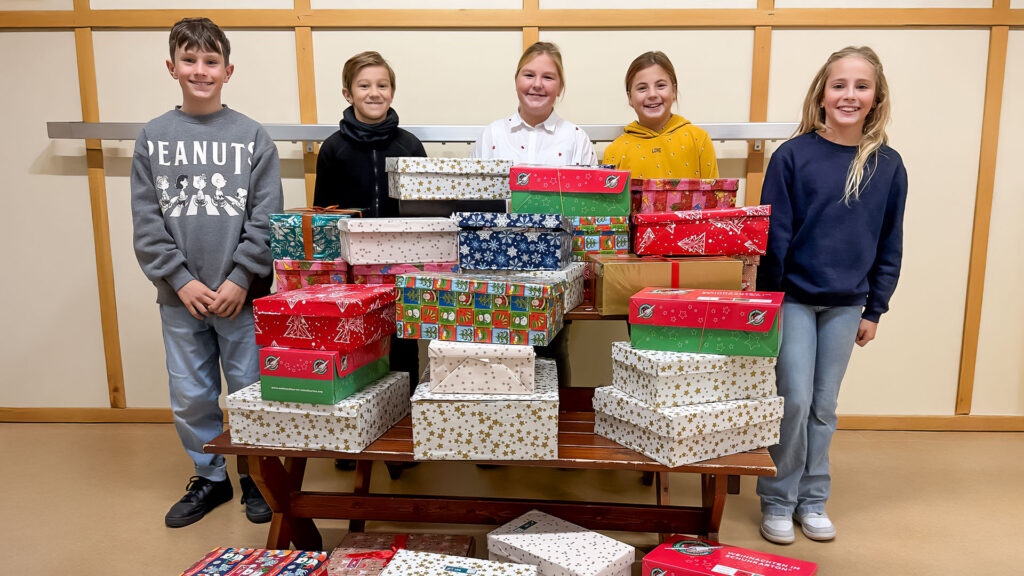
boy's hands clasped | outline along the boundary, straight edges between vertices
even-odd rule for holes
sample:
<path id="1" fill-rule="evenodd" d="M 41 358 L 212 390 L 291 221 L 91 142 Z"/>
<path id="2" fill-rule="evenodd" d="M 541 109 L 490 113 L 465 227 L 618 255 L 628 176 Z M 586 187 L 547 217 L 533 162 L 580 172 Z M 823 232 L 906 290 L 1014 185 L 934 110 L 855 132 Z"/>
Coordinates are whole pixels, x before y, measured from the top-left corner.
<path id="1" fill-rule="evenodd" d="M 247 291 L 229 280 L 225 280 L 215 292 L 198 280 L 192 280 L 177 291 L 177 295 L 193 317 L 200 320 L 212 313 L 220 317 L 235 318 L 243 307 Z"/>

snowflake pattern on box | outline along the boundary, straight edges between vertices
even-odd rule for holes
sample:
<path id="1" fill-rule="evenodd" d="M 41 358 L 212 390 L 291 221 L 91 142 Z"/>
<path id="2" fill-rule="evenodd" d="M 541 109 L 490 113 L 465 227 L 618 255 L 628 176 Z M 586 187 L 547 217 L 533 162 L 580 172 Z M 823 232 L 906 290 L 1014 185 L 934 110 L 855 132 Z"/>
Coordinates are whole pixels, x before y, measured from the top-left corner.
<path id="1" fill-rule="evenodd" d="M 565 266 L 571 259 L 571 226 L 568 220 L 558 214 L 515 214 L 480 212 L 458 212 L 451 217 L 462 229 L 459 233 L 459 265 L 462 270 L 557 270 Z"/>
<path id="2" fill-rule="evenodd" d="M 302 260 L 307 258 L 304 246 L 303 228 L 302 223 L 303 215 L 298 213 L 270 214 L 270 234 L 271 254 L 274 259 L 285 259 Z M 347 214 L 313 214 L 308 216 L 311 220 L 313 237 L 312 241 L 312 260 L 336 260 L 340 258 L 340 240 L 337 221 L 352 217 Z"/>
<path id="3" fill-rule="evenodd" d="M 769 224 L 770 206 L 751 207 L 638 214 L 634 217 L 636 246 L 636 253 L 642 255 L 759 255 L 765 253 Z"/>

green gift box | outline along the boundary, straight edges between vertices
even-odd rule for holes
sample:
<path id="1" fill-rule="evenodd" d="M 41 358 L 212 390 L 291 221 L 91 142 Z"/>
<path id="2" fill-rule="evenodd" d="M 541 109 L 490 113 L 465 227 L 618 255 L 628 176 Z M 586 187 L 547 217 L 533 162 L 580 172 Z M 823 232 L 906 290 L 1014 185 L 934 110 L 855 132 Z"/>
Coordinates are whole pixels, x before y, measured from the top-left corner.
<path id="1" fill-rule="evenodd" d="M 265 347 L 260 350 L 261 367 L 260 372 L 261 396 L 263 400 L 320 404 L 336 404 L 386 375 L 389 371 L 390 337 L 384 337 L 346 354 L 335 351 L 298 349 L 275 347 Z"/>
<path id="2" fill-rule="evenodd" d="M 558 213 L 568 217 L 579 216 L 630 216 L 630 171 L 580 166 L 554 167 L 519 165 L 510 169 L 510 184 L 511 194 L 510 213 Z"/>

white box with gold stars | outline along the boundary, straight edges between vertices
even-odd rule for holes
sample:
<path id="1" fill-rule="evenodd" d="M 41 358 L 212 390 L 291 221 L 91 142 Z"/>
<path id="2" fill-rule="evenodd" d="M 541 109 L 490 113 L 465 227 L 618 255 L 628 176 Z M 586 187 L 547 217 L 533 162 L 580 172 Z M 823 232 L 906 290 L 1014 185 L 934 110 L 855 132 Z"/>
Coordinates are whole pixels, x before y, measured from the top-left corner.
<path id="1" fill-rule="evenodd" d="M 556 367 L 553 360 L 539 358 L 535 360 L 534 392 L 530 394 L 455 394 L 430 392 L 428 377 L 417 387 L 412 399 L 413 453 L 415 460 L 557 460 L 558 444 L 558 388 Z"/>
<path id="2" fill-rule="evenodd" d="M 513 162 L 507 160 L 433 157 L 395 157 L 386 159 L 386 169 L 388 177 L 390 198 L 404 200 L 497 200 L 510 198 L 509 172 Z"/>
<path id="3" fill-rule="evenodd" d="M 406 415 L 410 411 L 409 394 L 409 374 L 404 372 L 391 372 L 371 385 L 333 405 L 269 401 L 262 399 L 260 386 L 258 382 L 228 396 L 226 401 L 233 443 L 355 452 L 360 452 Z"/>
<path id="4" fill-rule="evenodd" d="M 776 444 L 783 411 L 783 398 L 778 396 L 745 400 L 735 400 L 666 408 L 655 408 L 609 385 L 595 389 L 593 402 L 595 413 L 595 433 L 615 441 L 667 466 L 673 467 Z"/>
<path id="5" fill-rule="evenodd" d="M 487 560 L 422 552 L 400 549 L 379 576 L 456 576 L 460 575 L 489 576 L 538 576 L 538 570 L 536 566 L 521 564 L 500 563 Z"/>
<path id="6" fill-rule="evenodd" d="M 737 356 L 646 350 L 635 348 L 627 342 L 614 342 L 612 346 L 613 371 L 612 385 L 627 394 L 658 408 L 740 399 L 759 398 L 776 395 L 775 370 L 776 357 Z"/>

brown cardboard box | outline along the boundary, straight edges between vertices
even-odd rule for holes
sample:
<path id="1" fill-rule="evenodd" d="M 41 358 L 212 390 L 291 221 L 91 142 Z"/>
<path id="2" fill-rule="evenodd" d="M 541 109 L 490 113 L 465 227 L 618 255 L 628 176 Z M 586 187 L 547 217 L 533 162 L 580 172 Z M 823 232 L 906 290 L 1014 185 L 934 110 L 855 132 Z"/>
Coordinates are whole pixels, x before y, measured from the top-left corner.
<path id="1" fill-rule="evenodd" d="M 717 289 L 722 290 L 741 290 L 743 277 L 743 261 L 729 257 L 683 257 L 669 258 L 657 256 L 617 255 L 596 255 L 587 256 L 594 262 L 595 304 L 600 316 L 629 314 L 629 298 L 645 287 Z"/>
<path id="2" fill-rule="evenodd" d="M 397 534 L 393 533 L 348 533 L 335 550 L 331 552 L 328 567 L 328 576 L 377 576 L 384 570 L 386 560 L 381 558 L 352 558 L 345 555 L 381 551 L 390 551 L 395 543 Z M 405 549 L 421 552 L 428 552 L 456 556 L 469 556 L 473 553 L 474 540 L 472 536 L 466 535 L 431 534 L 407 534 Z"/>

